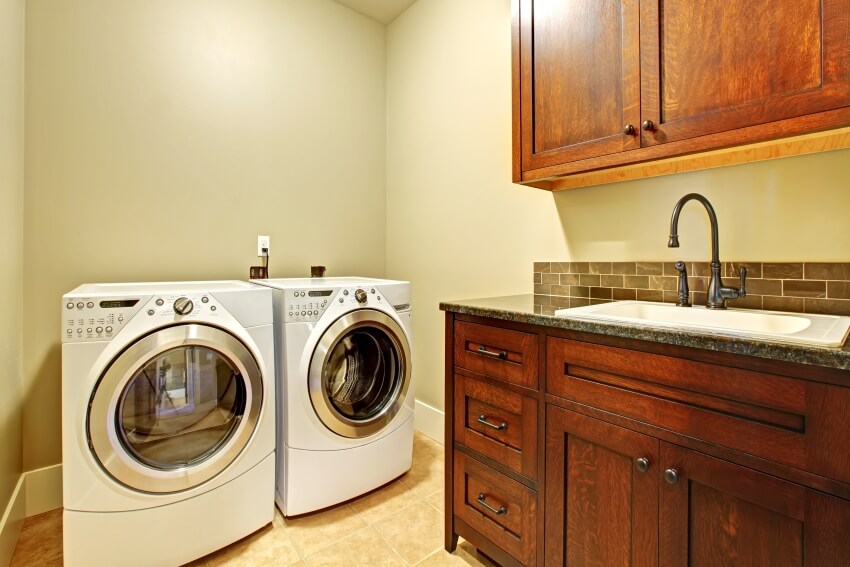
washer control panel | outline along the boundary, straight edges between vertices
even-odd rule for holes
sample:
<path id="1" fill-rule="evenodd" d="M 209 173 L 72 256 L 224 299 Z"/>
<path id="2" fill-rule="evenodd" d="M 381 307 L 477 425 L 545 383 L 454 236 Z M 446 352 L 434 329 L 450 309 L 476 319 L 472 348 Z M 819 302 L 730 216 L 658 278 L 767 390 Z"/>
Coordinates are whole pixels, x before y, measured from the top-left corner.
<path id="1" fill-rule="evenodd" d="M 201 315 L 214 318 L 220 311 L 221 307 L 210 294 L 196 293 L 181 293 L 177 292 L 150 296 L 92 297 L 64 296 L 62 306 L 62 342 L 80 342 L 108 340 L 112 338 L 135 316 L 157 319 L 162 323 L 195 318 Z"/>
<path id="2" fill-rule="evenodd" d="M 285 322 L 313 322 L 318 321 L 327 309 L 337 291 L 332 289 L 297 289 L 293 290 L 285 290 L 284 297 L 284 314 Z"/>

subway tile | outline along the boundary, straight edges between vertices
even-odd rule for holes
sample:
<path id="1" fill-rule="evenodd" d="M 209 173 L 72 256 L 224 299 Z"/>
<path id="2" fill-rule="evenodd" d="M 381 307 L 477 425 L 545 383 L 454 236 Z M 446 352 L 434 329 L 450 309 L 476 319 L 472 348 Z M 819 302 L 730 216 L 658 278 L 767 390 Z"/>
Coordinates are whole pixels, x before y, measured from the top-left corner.
<path id="1" fill-rule="evenodd" d="M 826 282 L 822 281 L 804 280 L 797 280 L 789 279 L 783 281 L 783 296 L 789 296 L 811 298 L 826 298 Z"/>
<path id="2" fill-rule="evenodd" d="M 570 286 L 570 297 L 589 298 L 589 287 L 585 286 Z"/>
<path id="3" fill-rule="evenodd" d="M 566 308 L 570 306 L 570 297 L 554 296 L 550 297 L 551 306 L 559 308 Z"/>
<path id="4" fill-rule="evenodd" d="M 590 305 L 590 300 L 587 298 L 583 298 L 572 297 L 570 300 L 570 308 L 577 307 L 582 307 Z"/>
<path id="5" fill-rule="evenodd" d="M 827 284 L 827 297 L 831 299 L 850 299 L 850 282 L 846 281 L 829 281 Z"/>
<path id="6" fill-rule="evenodd" d="M 578 285 L 580 282 L 580 278 L 579 274 L 561 273 L 560 276 L 560 285 Z"/>
<path id="7" fill-rule="evenodd" d="M 805 313 L 827 314 L 850 316 L 850 300 L 830 299 L 819 299 L 805 298 Z"/>
<path id="8" fill-rule="evenodd" d="M 583 274 L 589 273 L 589 262 L 570 262 L 570 273 L 574 273 Z"/>
<path id="9" fill-rule="evenodd" d="M 545 306 L 543 307 L 542 308 L 542 314 L 544 315 L 551 316 L 555 316 L 555 311 L 559 308 L 549 306 Z"/>
<path id="10" fill-rule="evenodd" d="M 662 275 L 663 271 L 663 262 L 636 262 L 636 275 Z"/>
<path id="11" fill-rule="evenodd" d="M 689 277 L 688 282 L 690 291 L 695 292 L 706 292 L 708 287 L 709 279 L 708 277 Z"/>
<path id="12" fill-rule="evenodd" d="M 705 305 L 707 301 L 707 293 L 695 291 L 691 295 L 691 301 L 693 305 Z"/>
<path id="13" fill-rule="evenodd" d="M 536 271 L 533 275 L 533 282 L 534 284 L 538 284 L 542 283 L 542 274 Z"/>
<path id="14" fill-rule="evenodd" d="M 591 299 L 590 301 L 590 305 L 597 305 L 609 303 L 613 303 L 612 302 L 611 300 L 597 299 Z"/>
<path id="15" fill-rule="evenodd" d="M 555 273 L 541 273 L 542 279 L 541 283 L 546 284 L 559 284 L 560 281 L 559 274 Z"/>
<path id="16" fill-rule="evenodd" d="M 593 299 L 607 299 L 609 300 L 613 298 L 612 292 L 612 288 L 602 287 L 590 287 L 590 297 Z"/>
<path id="17" fill-rule="evenodd" d="M 692 262 L 692 271 L 688 273 L 693 276 L 702 277 L 710 277 L 711 273 L 710 262 Z"/>
<path id="18" fill-rule="evenodd" d="M 550 301 L 551 295 L 534 295 L 533 301 L 535 305 L 547 306 L 551 304 Z"/>
<path id="19" fill-rule="evenodd" d="M 555 296 L 570 296 L 570 286 L 558 285 L 552 285 L 550 295 Z"/>
<path id="20" fill-rule="evenodd" d="M 556 273 L 560 274 L 569 273 L 570 269 L 570 262 L 551 262 L 551 267 L 550 269 L 551 273 Z"/>
<path id="21" fill-rule="evenodd" d="M 600 279 L 600 284 L 602 287 L 619 288 L 623 287 L 624 277 L 623 275 L 602 275 Z"/>
<path id="22" fill-rule="evenodd" d="M 637 293 L 637 300 L 644 301 L 663 302 L 664 296 L 664 292 L 660 290 L 654 290 L 638 289 L 636 293 Z"/>
<path id="23" fill-rule="evenodd" d="M 727 307 L 746 309 L 762 309 L 762 296 L 760 295 L 749 294 L 745 297 L 727 301 Z"/>
<path id="24" fill-rule="evenodd" d="M 806 262 L 804 265 L 804 279 L 827 280 L 850 280 L 850 263 L 814 263 Z"/>
<path id="25" fill-rule="evenodd" d="M 761 279 L 757 278 L 751 279 L 748 278 L 746 282 L 746 289 L 748 294 L 778 296 L 782 296 L 782 280 L 766 279 Z M 730 282 L 726 282 L 730 285 L 737 285 Z"/>
<path id="26" fill-rule="evenodd" d="M 542 305 L 538 304 L 535 304 L 534 307 L 534 313 L 539 315 L 540 314 L 542 313 Z"/>
<path id="27" fill-rule="evenodd" d="M 763 309 L 768 310 L 775 311 L 796 312 L 800 313 L 805 311 L 805 302 L 804 298 L 790 297 L 763 296 Z"/>
<path id="28" fill-rule="evenodd" d="M 632 289 L 612 288 L 612 295 L 614 300 L 636 300 L 636 289 Z"/>
<path id="29" fill-rule="evenodd" d="M 802 279 L 803 275 L 803 263 L 763 263 L 762 270 L 762 276 L 767 279 Z"/>
<path id="30" fill-rule="evenodd" d="M 648 288 L 649 284 L 649 280 L 648 276 L 637 276 L 626 275 L 624 278 L 624 287 L 633 288 L 639 288 L 644 289 Z"/>
<path id="31" fill-rule="evenodd" d="M 634 275 L 636 272 L 636 262 L 612 262 L 612 274 L 630 275 Z"/>
<path id="32" fill-rule="evenodd" d="M 649 289 L 671 291 L 677 290 L 678 284 L 678 278 L 666 276 L 649 276 Z"/>
<path id="33" fill-rule="evenodd" d="M 678 303 L 679 299 L 678 293 L 675 291 L 663 291 L 663 301 L 666 303 L 671 303 L 675 304 Z"/>
<path id="34" fill-rule="evenodd" d="M 582 273 L 580 276 L 580 285 L 585 286 L 600 286 L 600 275 L 588 274 Z"/>
<path id="35" fill-rule="evenodd" d="M 534 294 L 541 295 L 551 295 L 551 286 L 547 284 L 534 284 Z"/>
<path id="36" fill-rule="evenodd" d="M 534 262 L 533 267 L 534 265 L 533 271 L 541 273 L 550 273 L 551 263 L 549 262 Z"/>
<path id="37" fill-rule="evenodd" d="M 762 262 L 725 262 L 723 274 L 724 277 L 739 277 L 739 268 L 743 266 L 747 267 L 748 274 L 748 278 L 762 278 Z"/>
<path id="38" fill-rule="evenodd" d="M 612 274 L 612 262 L 589 262 L 589 273 L 594 274 Z"/>
<path id="39" fill-rule="evenodd" d="M 663 267 L 663 275 L 670 276 L 674 276 L 678 277 L 679 273 L 675 266 L 676 262 L 664 262 Z M 686 271 L 691 275 L 692 269 L 692 262 L 684 262 Z"/>

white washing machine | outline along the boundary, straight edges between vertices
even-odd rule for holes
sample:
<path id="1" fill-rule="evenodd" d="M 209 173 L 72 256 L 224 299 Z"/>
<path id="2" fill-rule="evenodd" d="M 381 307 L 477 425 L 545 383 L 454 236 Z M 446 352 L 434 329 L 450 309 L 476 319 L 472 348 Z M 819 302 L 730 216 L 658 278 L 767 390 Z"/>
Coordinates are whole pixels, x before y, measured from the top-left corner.
<path id="1" fill-rule="evenodd" d="M 62 301 L 62 353 L 64 561 L 69 566 L 166 566 L 186 563 L 231 543 L 273 521 L 275 418 L 274 340 L 271 291 L 247 283 L 229 282 L 86 284 L 65 295 Z"/>
<path id="2" fill-rule="evenodd" d="M 411 298 L 409 282 L 362 278 L 258 279 L 254 283 L 273 288 L 276 344 L 278 363 L 278 462 L 275 500 L 285 516 L 299 515 L 330 506 L 361 495 L 390 481 L 409 470 L 412 463 L 414 396 L 411 370 Z"/>

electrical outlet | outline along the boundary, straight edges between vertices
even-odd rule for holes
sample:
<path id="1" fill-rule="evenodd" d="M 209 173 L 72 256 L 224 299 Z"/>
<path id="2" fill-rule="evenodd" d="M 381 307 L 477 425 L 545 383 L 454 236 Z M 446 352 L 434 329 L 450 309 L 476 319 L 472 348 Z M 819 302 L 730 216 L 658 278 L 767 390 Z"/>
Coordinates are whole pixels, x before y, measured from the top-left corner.
<path id="1" fill-rule="evenodd" d="M 268 256 L 270 251 L 270 240 L 269 236 L 259 235 L 257 243 L 257 257 L 263 257 Z"/>

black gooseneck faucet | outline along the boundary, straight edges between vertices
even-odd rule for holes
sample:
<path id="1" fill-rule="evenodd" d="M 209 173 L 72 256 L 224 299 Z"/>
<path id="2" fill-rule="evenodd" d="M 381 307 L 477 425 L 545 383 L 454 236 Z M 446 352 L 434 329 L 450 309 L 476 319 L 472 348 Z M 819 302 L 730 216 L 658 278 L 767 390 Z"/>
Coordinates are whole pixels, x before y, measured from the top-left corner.
<path id="1" fill-rule="evenodd" d="M 746 297 L 746 284 L 747 268 L 742 266 L 740 270 L 740 287 L 738 288 L 724 286 L 720 271 L 718 226 L 716 214 L 711 204 L 702 194 L 690 193 L 681 198 L 675 205 L 671 220 L 668 247 L 673 248 L 679 248 L 678 231 L 678 221 L 682 207 L 691 200 L 699 201 L 705 208 L 708 214 L 711 226 L 712 254 L 710 268 L 711 272 L 707 295 L 706 307 L 710 309 L 726 309 L 726 300 Z"/>

